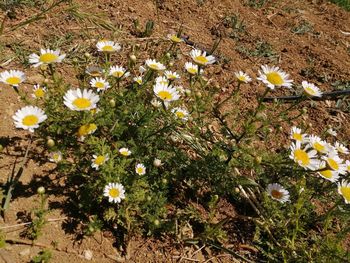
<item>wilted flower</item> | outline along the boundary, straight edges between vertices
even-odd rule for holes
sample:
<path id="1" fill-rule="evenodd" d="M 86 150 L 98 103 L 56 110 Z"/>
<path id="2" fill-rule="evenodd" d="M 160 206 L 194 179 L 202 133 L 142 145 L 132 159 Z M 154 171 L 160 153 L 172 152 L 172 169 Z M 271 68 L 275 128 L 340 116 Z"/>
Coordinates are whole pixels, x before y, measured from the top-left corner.
<path id="1" fill-rule="evenodd" d="M 273 184 L 269 184 L 267 188 L 267 191 L 271 198 L 280 202 L 283 203 L 290 201 L 290 197 L 289 192 L 285 189 L 280 184 L 274 183 Z"/>

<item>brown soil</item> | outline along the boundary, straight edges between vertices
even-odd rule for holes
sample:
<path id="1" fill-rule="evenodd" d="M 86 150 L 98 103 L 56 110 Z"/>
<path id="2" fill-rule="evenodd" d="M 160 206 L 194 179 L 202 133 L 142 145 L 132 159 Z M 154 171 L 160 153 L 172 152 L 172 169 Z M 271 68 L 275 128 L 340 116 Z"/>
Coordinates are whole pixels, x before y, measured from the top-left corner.
<path id="1" fill-rule="evenodd" d="M 244 5 L 245 1 L 233 0 L 174 0 L 142 1 L 138 0 L 114 1 L 105 0 L 93 1 L 78 0 L 82 10 L 95 14 L 101 14 L 119 29 L 115 35 L 88 22 L 78 22 L 65 12 L 65 5 L 59 7 L 39 21 L 28 25 L 11 33 L 6 33 L 7 28 L 17 24 L 39 11 L 37 7 L 16 9 L 16 18 L 6 20 L 5 33 L 0 39 L 1 50 L 0 65 L 1 69 L 23 69 L 29 77 L 26 84 L 20 88 L 29 93 L 33 84 L 41 79 L 32 68 L 23 68 L 21 58 L 55 40 L 65 39 L 60 47 L 71 56 L 67 61 L 71 62 L 73 57 L 91 51 L 96 39 L 103 37 L 111 38 L 125 45 L 124 54 L 131 54 L 130 45 L 140 44 L 142 50 L 147 42 L 132 35 L 132 21 L 137 18 L 142 26 L 148 19 L 156 22 L 153 44 L 161 44 L 161 38 L 183 26 L 183 33 L 201 48 L 209 49 L 217 37 L 222 35 L 222 41 L 216 53 L 222 60 L 208 70 L 217 80 L 212 81 L 222 88 L 221 96 L 225 96 L 234 86 L 224 86 L 233 79 L 233 72 L 244 69 L 254 78 L 261 64 L 277 65 L 290 74 L 297 84 L 304 80 L 316 83 L 323 91 L 333 90 L 331 84 L 337 81 L 349 81 L 350 65 L 350 36 L 341 32 L 350 32 L 350 14 L 325 1 L 314 0 L 280 1 L 269 1 L 263 8 L 257 9 Z M 53 262 L 86 262 L 82 255 L 86 249 L 93 252 L 92 262 L 112 262 L 118 257 L 126 262 L 227 262 L 236 262 L 229 254 L 222 252 L 217 253 L 208 248 L 181 245 L 162 240 L 135 238 L 131 241 L 129 259 L 121 258 L 113 243 L 113 238 L 106 233 L 101 233 L 76 241 L 76 233 L 69 231 L 69 222 L 62 206 L 66 198 L 60 189 L 60 176 L 54 173 L 54 165 L 47 163 L 40 154 L 42 149 L 33 146 L 29 154 L 30 157 L 20 181 L 21 185 L 16 189 L 10 208 L 6 214 L 6 221 L 2 221 L 1 228 L 25 222 L 25 217 L 37 204 L 36 188 L 48 180 L 59 186 L 48 190 L 51 211 L 47 218 L 60 220 L 48 223 L 37 243 L 50 248 L 53 243 L 57 249 L 53 251 Z M 15 171 L 23 157 L 25 148 L 28 142 L 27 133 L 14 128 L 11 117 L 21 104 L 15 91 L 1 84 L 0 124 L 0 138 L 8 144 L 0 157 L 0 183 L 4 184 L 14 168 Z M 339 139 L 349 138 L 350 134 L 349 126 L 344 124 L 349 122 L 349 115 L 335 109 L 335 102 L 322 102 L 309 110 L 309 114 L 304 120 L 305 124 L 312 124 L 312 132 L 319 133 L 326 124 L 331 124 L 338 129 Z M 43 248 L 15 243 L 0 250 L 0 262 L 27 262 Z M 242 111 L 251 108 L 257 93 L 263 88 L 256 83 L 242 88 Z M 238 40 L 229 37 L 232 32 L 225 19 L 236 14 L 245 24 L 244 32 L 238 34 Z M 28 242 L 21 234 L 25 228 L 21 227 L 3 229 L 7 239 Z M 255 56 L 243 50 L 255 50 L 257 43 L 268 43 L 274 53 L 263 56 Z M 257 253 L 248 245 L 244 247 L 245 239 L 240 237 L 242 244 L 236 243 L 230 245 L 242 253 Z M 223 203 L 222 216 L 237 215 L 233 207 L 228 204 Z M 64 67 L 63 73 L 75 84 L 73 66 Z M 306 22 L 308 26 L 306 32 L 302 34 L 292 33 L 298 30 Z M 185 57 L 191 47 L 184 43 L 181 49 Z M 237 230 L 242 221 L 229 227 Z M 120 56 L 119 64 L 127 56 Z M 140 60 L 146 56 L 140 51 Z M 1 20 L 6 14 L 0 13 Z M 158 10 L 154 4 L 158 2 Z"/>

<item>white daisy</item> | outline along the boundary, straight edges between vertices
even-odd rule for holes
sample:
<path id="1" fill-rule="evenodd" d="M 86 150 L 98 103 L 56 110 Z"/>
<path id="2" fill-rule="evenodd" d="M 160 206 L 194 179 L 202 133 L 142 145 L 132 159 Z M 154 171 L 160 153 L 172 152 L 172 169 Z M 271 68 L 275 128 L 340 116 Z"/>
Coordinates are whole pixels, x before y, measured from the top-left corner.
<path id="1" fill-rule="evenodd" d="M 180 75 L 176 72 L 169 71 L 165 71 L 164 74 L 168 80 L 173 80 L 180 79 Z"/>
<path id="2" fill-rule="evenodd" d="M 169 102 L 178 100 L 180 97 L 176 89 L 171 86 L 164 85 L 160 84 L 156 84 L 153 89 L 156 96 L 165 102 Z"/>
<path id="3" fill-rule="evenodd" d="M 47 116 L 44 111 L 39 108 L 35 106 L 26 106 L 16 111 L 15 115 L 13 117 L 16 128 L 22 128 L 31 132 L 34 132 L 34 129 L 38 128 L 40 123 L 41 123 L 47 119 Z"/>
<path id="4" fill-rule="evenodd" d="M 166 77 L 162 76 L 158 76 L 155 80 L 156 84 L 166 85 L 166 87 L 169 83 L 169 81 Z"/>
<path id="5" fill-rule="evenodd" d="M 166 69 L 166 68 L 162 63 L 155 61 L 157 60 L 151 59 L 147 59 L 145 63 L 146 63 L 147 67 L 153 70 L 158 71 L 162 71 Z"/>
<path id="6" fill-rule="evenodd" d="M 309 135 L 307 139 L 309 143 L 310 146 L 318 152 L 321 153 L 327 153 L 329 151 L 329 147 L 328 143 L 322 140 L 321 139 L 320 137 L 313 135 Z"/>
<path id="7" fill-rule="evenodd" d="M 123 185 L 118 183 L 110 183 L 104 187 L 104 196 L 109 198 L 109 202 L 120 203 L 122 199 L 125 199 L 125 191 Z"/>
<path id="8" fill-rule="evenodd" d="M 338 172 L 340 174 L 346 174 L 346 166 L 343 159 L 341 159 L 338 155 L 333 152 L 332 152 L 327 155 L 328 156 L 323 156 L 322 159 L 327 162 L 327 167 L 334 171 Z"/>
<path id="9" fill-rule="evenodd" d="M 130 156 L 131 155 L 131 151 L 127 148 L 120 148 L 119 151 L 120 154 L 124 156 Z"/>
<path id="10" fill-rule="evenodd" d="M 93 123 L 88 123 L 90 124 L 87 124 L 80 126 L 77 133 L 78 139 L 80 141 L 84 141 L 85 137 L 90 134 L 93 134 L 97 129 L 97 125 Z"/>
<path id="11" fill-rule="evenodd" d="M 155 98 L 151 100 L 152 107 L 153 106 L 156 108 L 158 108 L 162 106 L 162 103 L 157 99 Z"/>
<path id="12" fill-rule="evenodd" d="M 23 82 L 26 78 L 24 72 L 17 70 L 8 70 L 10 71 L 5 71 L 0 73 L 0 80 L 2 83 L 10 85 L 16 87 Z"/>
<path id="13" fill-rule="evenodd" d="M 141 75 L 146 72 L 146 68 L 141 65 L 139 68 L 139 71 Z"/>
<path id="14" fill-rule="evenodd" d="M 252 81 L 253 80 L 249 77 L 250 76 L 242 71 L 240 71 L 235 73 L 234 72 L 235 76 L 239 82 L 244 83 L 248 83 Z"/>
<path id="15" fill-rule="evenodd" d="M 337 136 L 337 132 L 333 129 L 331 128 L 330 127 L 327 131 L 328 134 L 335 137 Z"/>
<path id="16" fill-rule="evenodd" d="M 185 65 L 185 67 L 186 71 L 192 75 L 197 75 L 198 73 L 199 68 L 198 65 L 194 64 L 190 62 L 186 62 Z M 200 70 L 200 73 L 204 72 L 202 71 L 204 70 Z"/>
<path id="17" fill-rule="evenodd" d="M 203 51 L 203 52 L 197 49 L 193 49 L 190 53 L 191 58 L 192 58 L 195 63 L 201 66 L 203 66 L 215 63 L 216 60 L 214 56 L 211 55 L 207 56 L 205 51 Z"/>
<path id="18" fill-rule="evenodd" d="M 176 34 L 169 34 L 167 37 L 168 39 L 174 43 L 179 43 L 183 42 L 183 40 L 180 36 L 179 38 Z"/>
<path id="19" fill-rule="evenodd" d="M 139 85 L 143 84 L 142 83 L 142 76 L 137 76 L 139 77 L 134 77 L 133 80 L 135 82 Z"/>
<path id="20" fill-rule="evenodd" d="M 121 50 L 121 46 L 119 44 L 112 41 L 106 40 L 100 40 L 102 41 L 98 41 L 96 45 L 98 51 L 102 52 L 106 52 L 110 53 L 113 52 L 117 52 Z"/>
<path id="21" fill-rule="evenodd" d="M 315 97 L 320 97 L 322 96 L 322 92 L 321 91 L 318 87 L 311 83 L 309 83 L 306 81 L 302 81 L 302 86 L 304 90 L 305 93 L 310 96 Z"/>
<path id="22" fill-rule="evenodd" d="M 284 187 L 279 184 L 275 183 L 268 185 L 267 190 L 268 194 L 272 197 L 271 198 L 280 202 L 283 203 L 290 201 L 290 197 L 289 193 Z"/>
<path id="23" fill-rule="evenodd" d="M 344 200 L 346 204 L 350 204 L 350 182 L 345 180 L 339 183 L 338 184 L 338 193 L 343 196 Z"/>
<path id="24" fill-rule="evenodd" d="M 331 169 L 327 169 L 326 163 L 323 161 L 321 161 L 318 170 L 321 170 L 317 172 L 321 177 L 331 182 L 335 182 L 338 181 L 339 177 L 339 172 Z"/>
<path id="25" fill-rule="evenodd" d="M 66 92 L 64 96 L 64 103 L 69 109 L 77 111 L 91 110 L 97 107 L 96 104 L 99 100 L 100 99 L 98 95 L 91 90 L 84 89 L 82 92 L 79 88 L 75 90 L 70 89 Z"/>
<path id="26" fill-rule="evenodd" d="M 99 170 L 99 167 L 105 163 L 109 160 L 108 154 L 104 154 L 106 155 L 93 155 L 93 157 L 91 167 L 97 169 L 95 170 Z"/>
<path id="27" fill-rule="evenodd" d="M 346 146 L 341 143 L 337 141 L 334 146 L 338 152 L 342 153 L 343 154 L 349 154 L 349 150 Z"/>
<path id="28" fill-rule="evenodd" d="M 62 153 L 59 151 L 55 151 L 57 152 L 51 152 L 49 157 L 49 161 L 57 163 L 61 161 L 62 159 Z"/>
<path id="29" fill-rule="evenodd" d="M 42 98 L 46 95 L 45 94 L 47 91 L 46 87 L 42 87 L 38 84 L 36 85 L 34 85 L 34 87 L 32 97 L 37 99 Z"/>
<path id="30" fill-rule="evenodd" d="M 94 78 L 90 80 L 90 83 L 91 87 L 96 88 L 98 93 L 100 91 L 107 90 L 109 87 L 110 89 L 110 84 L 103 78 L 99 77 L 95 78 Z"/>
<path id="31" fill-rule="evenodd" d="M 110 66 L 109 75 L 112 76 L 113 76 L 117 78 L 127 77 L 131 74 L 123 67 L 119 66 L 112 66 L 111 68 Z"/>
<path id="32" fill-rule="evenodd" d="M 260 76 L 257 79 L 261 81 L 265 84 L 266 84 L 268 88 L 273 89 L 276 87 L 282 87 L 291 88 L 293 80 L 289 80 L 289 74 L 286 73 L 279 69 L 279 67 L 275 67 L 275 66 L 270 67 L 266 65 L 261 65 L 262 73 L 259 69 L 259 72 Z"/>
<path id="33" fill-rule="evenodd" d="M 37 67 L 44 64 L 60 63 L 66 56 L 66 54 L 60 54 L 60 50 L 59 49 L 55 50 L 45 49 L 40 49 L 40 55 L 34 54 L 34 53 L 29 56 L 29 63 L 34 64 L 34 65 L 32 66 Z"/>
<path id="34" fill-rule="evenodd" d="M 289 157 L 305 169 L 316 170 L 319 166 L 319 160 L 315 159 L 317 155 L 317 151 L 314 150 L 308 151 L 308 146 L 307 146 L 303 149 L 302 150 L 300 141 L 295 142 L 297 143 L 292 143 L 290 147 L 291 151 L 291 153 Z"/>
<path id="35" fill-rule="evenodd" d="M 146 174 L 146 169 L 144 165 L 140 163 L 138 164 L 137 164 L 135 168 L 135 172 L 139 175 L 143 175 Z"/>
<path id="36" fill-rule="evenodd" d="M 298 141 L 302 143 L 305 143 L 307 138 L 307 135 L 306 134 L 302 134 L 302 133 L 301 129 L 294 126 L 293 126 L 291 130 L 290 137 L 292 139 L 296 141 Z"/>
<path id="37" fill-rule="evenodd" d="M 187 110 L 182 108 L 177 107 L 171 110 L 176 116 L 178 118 L 185 121 L 188 120 L 188 116 L 189 114 Z"/>

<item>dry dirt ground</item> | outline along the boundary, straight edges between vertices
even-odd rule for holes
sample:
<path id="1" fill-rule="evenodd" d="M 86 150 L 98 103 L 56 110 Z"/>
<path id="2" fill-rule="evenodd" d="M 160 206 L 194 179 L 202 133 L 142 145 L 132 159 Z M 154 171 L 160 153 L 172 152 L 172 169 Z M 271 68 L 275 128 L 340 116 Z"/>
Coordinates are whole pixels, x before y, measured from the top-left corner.
<path id="1" fill-rule="evenodd" d="M 25 71 L 29 77 L 22 89 L 30 92 L 34 83 L 41 79 L 31 68 L 22 65 L 23 57 L 50 43 L 54 43 L 71 56 L 67 58 L 68 65 L 73 58 L 86 51 L 92 51 L 95 41 L 103 37 L 114 39 L 124 45 L 124 57 L 120 57 L 120 64 L 131 51 L 128 47 L 138 45 L 145 47 L 148 40 L 138 39 L 132 33 L 134 19 L 139 19 L 141 26 L 148 20 L 154 20 L 156 26 L 153 34 L 154 44 L 170 32 L 176 32 L 181 24 L 185 36 L 202 48 L 209 49 L 215 40 L 221 35 L 222 40 L 216 54 L 220 57 L 220 63 L 213 66 L 210 70 L 214 77 L 219 76 L 216 84 L 222 87 L 222 96 L 233 87 L 224 85 L 233 78 L 233 72 L 244 69 L 254 78 L 261 64 L 277 65 L 289 73 L 297 83 L 306 80 L 316 83 L 323 91 L 332 91 L 337 84 L 350 82 L 350 35 L 345 33 L 350 31 L 350 14 L 336 6 L 325 1 L 312 0 L 268 1 L 262 8 L 255 8 L 248 5 L 248 0 L 169 0 L 83 1 L 75 1 L 80 6 L 78 10 L 93 14 L 103 14 L 103 20 L 109 20 L 112 25 L 118 29 L 114 34 L 93 23 L 93 16 L 87 16 L 85 20 L 77 21 L 67 10 L 67 5 L 63 4 L 45 15 L 44 19 L 25 26 L 13 32 L 6 31 L 39 11 L 39 7 L 23 7 L 15 10 L 14 18 L 6 20 L 4 33 L 0 38 L 0 69 L 20 69 Z M 76 242 L 76 233 L 71 231 L 63 203 L 66 197 L 62 193 L 63 186 L 59 175 L 54 173 L 54 165 L 46 162 L 40 154 L 42 150 L 33 146 L 29 153 L 30 157 L 20 181 L 21 185 L 15 191 L 11 205 L 0 225 L 7 238 L 19 241 L 0 250 L 0 262 L 14 263 L 19 262 L 27 262 L 44 247 L 54 247 L 52 262 L 87 262 L 83 255 L 86 250 L 92 251 L 93 255 L 91 262 L 115 262 L 112 258 L 118 258 L 118 252 L 113 244 L 114 240 L 106 233 L 100 233 Z M 188 246 L 165 240 L 158 240 L 135 237 L 131 242 L 129 258 L 123 260 L 130 262 L 236 262 L 231 256 L 223 252 L 216 252 L 208 248 L 200 248 Z M 6 146 L 0 156 L 0 183 L 4 184 L 13 169 L 17 169 L 23 157 L 27 142 L 26 133 L 15 129 L 10 116 L 22 105 L 15 91 L 0 84 L 0 138 Z M 36 187 L 48 181 L 54 182 L 58 186 L 54 189 L 48 189 L 50 212 L 47 218 L 55 220 L 46 225 L 36 247 L 21 243 L 30 241 L 20 236 L 25 227 L 21 226 L 9 228 L 9 226 L 26 222 L 26 217 L 37 204 Z M 350 138 L 349 115 L 335 108 L 334 102 L 321 102 L 309 110 L 309 115 L 304 121 L 312 124 L 314 133 L 321 131 L 324 125 L 331 124 L 338 130 L 340 139 Z M 242 109 L 250 108 L 256 93 L 260 91 L 258 85 L 253 85 L 242 91 Z M 254 252 L 239 244 L 232 244 L 241 254 Z M 74 76 L 71 65 L 61 70 L 69 78 Z M 236 24 L 230 24 L 234 17 L 243 22 L 244 28 Z M 188 51 L 191 47 L 184 44 L 183 51 Z M 2 12 L 0 17 L 1 21 L 6 14 Z"/>

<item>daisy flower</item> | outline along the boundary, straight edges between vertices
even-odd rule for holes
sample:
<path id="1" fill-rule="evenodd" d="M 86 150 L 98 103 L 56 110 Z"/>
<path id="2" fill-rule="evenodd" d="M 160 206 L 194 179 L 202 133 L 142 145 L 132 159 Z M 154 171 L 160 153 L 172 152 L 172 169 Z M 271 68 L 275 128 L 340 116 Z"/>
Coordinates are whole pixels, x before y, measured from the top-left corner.
<path id="1" fill-rule="evenodd" d="M 98 95 L 92 91 L 90 90 L 84 89 L 82 92 L 79 88 L 75 90 L 70 89 L 66 92 L 64 96 L 64 103 L 69 109 L 77 111 L 91 110 L 97 107 L 96 104 L 99 100 L 100 99 Z"/>
<path id="2" fill-rule="evenodd" d="M 51 152 L 49 157 L 49 161 L 57 163 L 61 161 L 62 159 L 62 153 L 59 151 L 55 151 L 57 152 Z"/>
<path id="3" fill-rule="evenodd" d="M 178 100 L 180 97 L 176 89 L 171 86 L 164 85 L 159 83 L 154 86 L 154 89 L 153 89 L 156 96 L 165 102 L 169 102 Z"/>
<path id="4" fill-rule="evenodd" d="M 156 108 L 158 108 L 162 106 L 162 104 L 159 100 L 154 98 L 154 99 L 151 100 L 152 107 L 153 106 Z"/>
<path id="5" fill-rule="evenodd" d="M 293 126 L 291 130 L 290 137 L 292 139 L 298 142 L 298 141 L 302 143 L 306 142 L 306 138 L 307 138 L 306 134 L 302 134 L 301 129 L 294 126 Z"/>
<path id="6" fill-rule="evenodd" d="M 155 80 L 156 84 L 166 85 L 166 87 L 169 83 L 169 81 L 166 77 L 162 76 L 158 76 Z"/>
<path id="7" fill-rule="evenodd" d="M 185 65 L 185 69 L 189 74 L 193 75 L 197 75 L 198 73 L 199 68 L 198 65 L 194 64 L 190 62 L 186 62 Z M 202 71 L 204 70 L 200 70 L 200 73 L 204 72 Z"/>
<path id="8" fill-rule="evenodd" d="M 24 72 L 17 70 L 8 70 L 10 71 L 5 71 L 0 73 L 0 80 L 2 83 L 10 85 L 16 87 L 26 79 Z"/>
<path id="9" fill-rule="evenodd" d="M 146 68 L 141 65 L 139 68 L 139 71 L 141 75 L 146 72 Z"/>
<path id="10" fill-rule="evenodd" d="M 180 79 L 180 75 L 176 72 L 169 71 L 165 71 L 164 74 L 168 80 L 173 80 Z"/>
<path id="11" fill-rule="evenodd" d="M 113 52 L 117 52 L 121 50 L 121 46 L 119 44 L 112 41 L 106 40 L 100 40 L 102 41 L 98 41 L 96 45 L 98 51 L 102 52 L 106 52 L 110 53 Z"/>
<path id="12" fill-rule="evenodd" d="M 125 199 L 125 192 L 124 187 L 122 184 L 116 183 L 110 183 L 104 187 L 104 196 L 109 198 L 109 202 L 113 203 L 120 203 L 122 199 Z"/>
<path id="13" fill-rule="evenodd" d="M 310 135 L 307 140 L 309 141 L 309 145 L 318 152 L 321 153 L 327 153 L 329 151 L 329 147 L 328 143 L 320 139 L 322 138 L 319 137 L 314 135 Z"/>
<path id="14" fill-rule="evenodd" d="M 60 50 L 59 49 L 55 50 L 46 49 L 40 49 L 40 55 L 34 54 L 34 53 L 29 56 L 29 63 L 36 67 L 40 66 L 44 64 L 60 63 L 66 56 L 66 54 L 60 54 Z"/>
<path id="15" fill-rule="evenodd" d="M 331 182 L 335 182 L 338 181 L 339 177 L 339 173 L 340 172 L 329 169 L 326 169 L 326 165 L 325 162 L 321 162 L 319 166 L 318 170 L 321 170 L 317 172 L 321 177 Z"/>
<path id="16" fill-rule="evenodd" d="M 166 68 L 162 63 L 155 61 L 157 60 L 151 59 L 147 59 L 145 63 L 146 63 L 147 67 L 153 70 L 158 71 L 162 71 L 166 69 Z"/>
<path id="17" fill-rule="evenodd" d="M 87 124 L 80 126 L 77 133 L 78 139 L 80 141 L 84 141 L 85 137 L 90 134 L 93 134 L 97 129 L 97 125 L 93 123 L 88 123 L 90 124 Z"/>
<path id="18" fill-rule="evenodd" d="M 348 160 L 346 160 L 345 163 L 346 169 L 349 174 L 350 172 L 350 161 Z"/>
<path id="19" fill-rule="evenodd" d="M 345 203 L 348 204 L 350 203 L 350 182 L 348 181 L 343 181 L 339 183 L 338 184 L 338 193 L 343 196 Z"/>
<path id="20" fill-rule="evenodd" d="M 97 169 L 95 170 L 99 170 L 99 166 L 103 165 L 103 164 L 109 160 L 108 154 L 104 155 L 93 155 L 93 157 L 91 167 Z"/>
<path id="21" fill-rule="evenodd" d="M 289 80 L 289 74 L 286 73 L 279 69 L 279 67 L 275 67 L 275 66 L 270 67 L 266 65 L 261 65 L 262 73 L 259 69 L 259 72 L 260 76 L 257 79 L 261 81 L 265 84 L 266 84 L 268 88 L 273 89 L 276 87 L 282 87 L 291 88 L 293 80 Z"/>
<path id="22" fill-rule="evenodd" d="M 301 144 L 298 140 L 296 143 L 292 143 L 290 147 L 291 151 L 291 153 L 289 157 L 305 169 L 316 170 L 319 166 L 319 160 L 315 159 L 317 155 L 317 151 L 314 150 L 308 151 L 308 146 L 307 146 L 303 149 L 301 148 Z"/>
<path id="23" fill-rule="evenodd" d="M 34 132 L 34 129 L 38 128 L 40 123 L 41 123 L 47 119 L 47 116 L 44 111 L 39 108 L 35 106 L 26 106 L 16 111 L 15 115 L 13 117 L 16 128 L 22 128 L 31 132 Z"/>
<path id="24" fill-rule="evenodd" d="M 139 85 L 143 84 L 142 83 L 142 76 L 137 76 L 139 77 L 134 77 L 133 80 L 135 82 Z"/>
<path id="25" fill-rule="evenodd" d="M 271 198 L 280 202 L 283 203 L 290 201 L 290 197 L 289 193 L 284 187 L 279 184 L 275 183 L 268 185 L 267 190 L 268 194 L 272 197 Z"/>
<path id="26" fill-rule="evenodd" d="M 131 155 L 131 151 L 127 148 L 120 148 L 119 151 L 120 154 L 124 156 L 130 156 Z"/>
<path id="27" fill-rule="evenodd" d="M 90 82 L 91 87 L 98 89 L 97 90 L 97 92 L 101 91 L 106 90 L 109 88 L 110 88 L 110 84 L 105 79 L 100 77 L 97 77 L 90 80 Z"/>
<path id="28" fill-rule="evenodd" d="M 327 167 L 334 171 L 338 172 L 340 174 L 346 174 L 346 165 L 345 165 L 343 160 L 336 154 L 333 151 L 326 156 L 323 156 L 322 159 L 326 161 L 327 165 Z"/>
<path id="29" fill-rule="evenodd" d="M 42 87 L 38 84 L 36 85 L 34 85 L 32 97 L 37 99 L 42 98 L 46 95 L 45 94 L 47 91 L 46 87 Z"/>
<path id="30" fill-rule="evenodd" d="M 174 43 L 179 43 L 183 42 L 183 40 L 180 36 L 179 38 L 176 34 L 169 34 L 167 37 L 168 39 Z"/>
<path id="31" fill-rule="evenodd" d="M 322 93 L 318 87 L 311 83 L 309 83 L 306 81 L 302 81 L 302 86 L 304 90 L 305 93 L 310 96 L 315 97 L 321 97 L 322 95 Z"/>
<path id="32" fill-rule="evenodd" d="M 334 146 L 338 152 L 339 152 L 343 154 L 349 154 L 349 149 L 341 143 L 337 141 Z"/>
<path id="33" fill-rule="evenodd" d="M 119 66 L 112 66 L 109 71 L 109 75 L 117 78 L 127 77 L 131 74 L 123 67 Z"/>
<path id="34" fill-rule="evenodd" d="M 182 109 L 182 108 L 177 107 L 173 109 L 172 110 L 172 111 L 176 116 L 178 118 L 185 121 L 188 120 L 188 116 L 189 114 L 187 110 L 186 109 Z"/>
<path id="35" fill-rule="evenodd" d="M 330 127 L 327 131 L 328 134 L 335 137 L 337 136 L 337 132 L 333 129 L 331 128 Z"/>
<path id="36" fill-rule="evenodd" d="M 146 174 L 146 169 L 144 165 L 140 163 L 136 165 L 135 170 L 138 175 L 142 175 Z"/>
<path id="37" fill-rule="evenodd" d="M 200 66 L 204 66 L 215 63 L 216 60 L 215 57 L 211 55 L 207 56 L 205 51 L 203 51 L 203 52 L 197 49 L 193 49 L 190 53 L 190 55 L 194 62 Z"/>
<path id="38" fill-rule="evenodd" d="M 234 72 L 235 76 L 240 83 L 248 83 L 252 81 L 252 80 L 249 76 L 249 75 L 241 71 L 235 73 Z"/>

